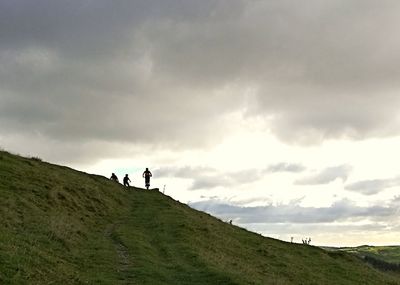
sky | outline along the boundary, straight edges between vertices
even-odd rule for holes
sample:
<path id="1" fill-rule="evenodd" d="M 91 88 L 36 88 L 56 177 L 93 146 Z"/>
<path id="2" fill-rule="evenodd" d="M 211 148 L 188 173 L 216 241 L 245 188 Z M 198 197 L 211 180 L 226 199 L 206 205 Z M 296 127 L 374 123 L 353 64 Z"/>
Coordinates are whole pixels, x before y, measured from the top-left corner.
<path id="1" fill-rule="evenodd" d="M 300 242 L 302 238 L 310 237 L 314 245 L 348 246 L 363 245 L 400 245 L 400 153 L 398 149 L 400 142 L 400 33 L 400 2 L 392 0 L 326 0 L 322 1 L 256 0 L 114 0 L 55 1 L 51 0 L 0 0 L 0 148 L 109 177 L 113 171 L 121 178 L 127 172 L 135 186 L 144 187 L 142 172 L 147 166 L 153 173 L 152 186 L 179 201 L 245 228 L 281 240 Z"/>

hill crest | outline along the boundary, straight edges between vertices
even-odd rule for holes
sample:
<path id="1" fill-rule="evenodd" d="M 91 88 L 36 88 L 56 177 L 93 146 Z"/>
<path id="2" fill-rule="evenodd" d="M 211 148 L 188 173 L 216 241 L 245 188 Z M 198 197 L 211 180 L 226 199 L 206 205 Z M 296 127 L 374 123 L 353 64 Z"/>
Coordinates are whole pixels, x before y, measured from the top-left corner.
<path id="1" fill-rule="evenodd" d="M 0 151 L 0 213 L 3 218 L 0 223 L 0 283 L 5 284 L 147 284 L 151 285 L 164 284 L 400 284 L 396 277 L 377 271 L 350 254 L 339 252 L 329 252 L 316 247 L 289 243 L 264 237 L 221 221 L 207 214 L 190 208 L 157 191 L 150 191 L 132 187 L 128 189 L 104 177 L 88 174 L 35 159 L 24 158 Z"/>

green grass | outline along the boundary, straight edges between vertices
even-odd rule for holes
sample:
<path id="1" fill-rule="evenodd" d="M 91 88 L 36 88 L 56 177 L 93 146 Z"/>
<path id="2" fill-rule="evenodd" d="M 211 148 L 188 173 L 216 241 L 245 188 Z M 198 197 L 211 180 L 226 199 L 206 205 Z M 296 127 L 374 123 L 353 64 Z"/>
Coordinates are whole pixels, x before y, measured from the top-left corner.
<path id="1" fill-rule="evenodd" d="M 105 178 L 46 163 L 36 159 L 24 158 L 0 151 L 0 284 L 136 284 L 140 285 L 175 284 L 332 284 L 400 284 L 399 279 L 374 269 L 352 255 L 344 252 L 329 252 L 316 247 L 287 243 L 261 236 L 223 222 L 207 214 L 192 209 L 156 191 L 149 191 L 132 187 L 128 189 Z"/>

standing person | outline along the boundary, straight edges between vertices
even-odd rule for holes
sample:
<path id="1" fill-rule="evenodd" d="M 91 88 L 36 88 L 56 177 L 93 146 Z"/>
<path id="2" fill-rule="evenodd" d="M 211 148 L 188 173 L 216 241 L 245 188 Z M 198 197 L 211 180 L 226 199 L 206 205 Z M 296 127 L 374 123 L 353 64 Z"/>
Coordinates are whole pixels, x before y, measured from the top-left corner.
<path id="1" fill-rule="evenodd" d="M 131 182 L 131 181 L 128 176 L 128 174 L 126 174 L 123 180 L 124 186 L 125 186 L 129 187 L 129 185 L 130 187 L 129 182 Z"/>
<path id="2" fill-rule="evenodd" d="M 112 173 L 111 178 L 110 176 L 110 180 L 117 182 L 119 182 L 118 177 L 114 174 L 116 173 Z"/>
<path id="3" fill-rule="evenodd" d="M 143 176 L 144 179 L 145 177 L 145 185 L 146 189 L 149 189 L 150 185 L 150 177 L 152 177 L 152 173 L 150 172 L 148 168 L 147 167 L 145 171 L 144 171 L 142 176 Z"/>

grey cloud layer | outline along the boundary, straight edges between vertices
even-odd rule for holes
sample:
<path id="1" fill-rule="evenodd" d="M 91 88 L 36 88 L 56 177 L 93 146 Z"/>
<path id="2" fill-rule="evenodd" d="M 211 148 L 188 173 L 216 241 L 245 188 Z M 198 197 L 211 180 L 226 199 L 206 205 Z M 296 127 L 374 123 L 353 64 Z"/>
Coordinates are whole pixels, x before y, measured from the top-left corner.
<path id="1" fill-rule="evenodd" d="M 341 165 L 339 166 L 326 168 L 317 174 L 312 176 L 306 177 L 296 181 L 295 184 L 300 185 L 314 185 L 327 184 L 339 178 L 340 180 L 341 178 L 344 183 L 346 181 L 350 173 L 352 168 L 348 165 Z"/>
<path id="2" fill-rule="evenodd" d="M 222 129 L 224 115 L 231 110 L 230 98 L 214 93 L 212 88 L 195 88 L 172 72 L 163 70 L 152 54 L 152 37 L 158 38 L 165 35 L 148 31 L 147 25 L 156 29 L 166 21 L 177 23 L 200 17 L 214 6 L 213 1 L 199 5 L 194 2 L 181 4 L 176 1 L 121 1 L 112 3 L 108 1 L 65 3 L 50 1 L 38 1 L 34 3 L 27 1 L 3 1 L 0 5 L 1 17 L 0 38 L 0 126 L 3 134 L 26 133 L 33 137 L 38 134 L 62 141 L 69 140 L 87 142 L 92 140 L 142 142 L 153 144 L 172 143 L 176 145 L 202 145 L 209 140 L 208 134 Z M 184 13 L 177 12 L 179 7 Z"/>
<path id="3" fill-rule="evenodd" d="M 249 116 L 256 115 L 272 118 L 270 129 L 283 140 L 298 142 L 314 142 L 329 137 L 349 136 L 355 138 L 396 134 L 399 129 L 396 121 L 400 100 L 397 94 L 400 87 L 398 61 L 400 44 L 398 31 L 400 3 L 393 1 L 308 1 L 307 5 L 293 1 L 248 1 L 244 0 L 218 1 L 67 1 L 6 1 L 0 2 L 0 135 L 28 133 L 33 137 L 37 134 L 60 141 L 73 140 L 87 143 L 96 140 L 187 146 L 202 145 L 223 135 L 229 123 L 224 117 L 231 112 L 243 111 Z"/>
<path id="4" fill-rule="evenodd" d="M 300 164 L 282 163 L 278 163 L 269 166 L 264 169 L 250 169 L 234 172 L 223 172 L 223 173 L 216 169 L 208 167 L 179 167 L 175 168 L 171 167 L 163 168 L 155 170 L 155 174 L 159 177 L 170 177 L 190 179 L 193 180 L 191 190 L 206 189 L 214 188 L 220 186 L 227 187 L 232 186 L 236 186 L 251 183 L 261 179 L 266 175 L 281 172 L 289 172 L 296 173 L 304 171 L 306 168 Z"/>
<path id="5" fill-rule="evenodd" d="M 337 221 L 356 220 L 367 218 L 374 220 L 386 221 L 389 219 L 397 219 L 398 209 L 394 203 L 386 206 L 377 206 L 363 207 L 357 206 L 352 202 L 348 200 L 343 200 L 336 202 L 331 207 L 303 207 L 296 204 L 280 205 L 276 206 L 272 205 L 255 207 L 243 207 L 235 205 L 231 205 L 217 200 L 209 200 L 189 204 L 191 207 L 211 213 L 223 219 L 235 219 L 239 222 L 244 224 L 251 223 L 329 223 Z"/>
<path id="6" fill-rule="evenodd" d="M 291 172 L 296 173 L 304 171 L 306 168 L 306 167 L 300 164 L 281 163 L 277 163 L 277 164 L 270 165 L 266 170 L 268 172 L 274 173 L 277 172 Z"/>
<path id="7" fill-rule="evenodd" d="M 203 167 L 184 167 L 180 168 L 166 168 L 160 169 L 154 172 L 159 176 L 168 176 L 177 178 L 181 178 L 190 179 L 193 181 L 190 190 L 209 189 L 221 186 L 225 187 L 242 185 L 248 183 L 250 183 L 262 178 L 262 172 L 255 169 L 247 170 L 239 172 L 231 173 L 222 173 L 216 169 Z"/>
<path id="8" fill-rule="evenodd" d="M 382 191 L 388 188 L 399 186 L 400 186 L 400 177 L 394 177 L 396 178 L 381 179 L 365 180 L 352 183 L 345 186 L 345 189 L 351 191 L 357 192 L 366 195 L 372 195 L 377 194 Z"/>

